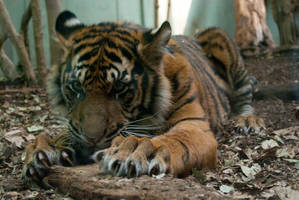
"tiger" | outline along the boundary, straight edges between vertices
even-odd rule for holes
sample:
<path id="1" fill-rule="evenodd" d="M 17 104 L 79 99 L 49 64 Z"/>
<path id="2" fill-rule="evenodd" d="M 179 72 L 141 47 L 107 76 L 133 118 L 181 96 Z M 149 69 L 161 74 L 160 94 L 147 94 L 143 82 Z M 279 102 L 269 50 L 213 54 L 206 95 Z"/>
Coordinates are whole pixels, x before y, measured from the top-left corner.
<path id="1" fill-rule="evenodd" d="M 237 47 L 231 38 L 220 28 L 210 28 L 192 36 L 172 35 L 170 23 L 166 21 L 157 29 L 150 29 L 129 22 L 103 22 L 91 25 L 82 24 L 73 12 L 66 10 L 58 15 L 55 27 L 57 36 L 66 53 L 64 61 L 60 65 L 52 66 L 48 77 L 47 88 L 49 99 L 54 110 L 66 123 L 67 128 L 56 136 L 50 136 L 44 133 L 39 134 L 33 143 L 28 145 L 25 150 L 26 155 L 23 170 L 23 177 L 27 180 L 41 181 L 52 165 L 70 166 L 100 162 L 102 170 L 115 176 L 136 177 L 147 175 L 171 174 L 175 177 L 186 177 L 194 168 L 203 169 L 213 169 L 217 166 L 218 158 L 217 154 L 218 144 L 214 136 L 225 121 L 230 118 L 234 119 L 238 131 L 247 134 L 253 131 L 259 132 L 264 126 L 263 120 L 255 115 L 252 100 L 254 84 L 247 72 Z"/>

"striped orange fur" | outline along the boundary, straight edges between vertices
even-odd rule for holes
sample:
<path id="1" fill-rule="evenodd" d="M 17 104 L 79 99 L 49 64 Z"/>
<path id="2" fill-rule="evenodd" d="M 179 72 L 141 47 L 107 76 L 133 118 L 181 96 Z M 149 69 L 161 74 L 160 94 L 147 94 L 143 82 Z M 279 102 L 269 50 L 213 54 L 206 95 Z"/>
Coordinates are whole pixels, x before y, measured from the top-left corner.
<path id="1" fill-rule="evenodd" d="M 101 160 L 103 169 L 117 176 L 139 176 L 143 174 L 150 174 L 171 173 L 177 176 L 188 174 L 193 167 L 204 168 L 214 168 L 217 163 L 217 144 L 214 134 L 231 113 L 238 118 L 240 127 L 245 133 L 263 125 L 262 120 L 253 116 L 252 99 L 252 85 L 246 71 L 242 60 L 234 43 L 225 32 L 217 28 L 211 28 L 192 37 L 182 36 L 171 36 L 171 27 L 167 21 L 157 30 L 153 31 L 137 25 L 122 22 L 110 23 L 102 23 L 88 26 L 81 24 L 73 13 L 66 11 L 59 15 L 56 25 L 57 34 L 67 53 L 64 64 L 53 66 L 48 83 L 49 96 L 54 108 L 67 119 L 68 129 L 59 136 L 64 139 L 50 139 L 53 144 L 45 143 L 44 148 L 37 145 L 39 149 L 32 150 L 32 145 L 27 150 L 27 158 L 24 169 L 26 177 L 35 176 L 31 172 L 46 168 L 33 160 L 46 157 L 48 164 L 67 164 L 86 163 L 94 152 L 94 160 Z M 48 150 L 51 145 L 56 149 L 57 155 L 52 155 Z M 55 145 L 59 140 L 61 145 Z M 38 152 L 43 152 L 41 157 Z"/>

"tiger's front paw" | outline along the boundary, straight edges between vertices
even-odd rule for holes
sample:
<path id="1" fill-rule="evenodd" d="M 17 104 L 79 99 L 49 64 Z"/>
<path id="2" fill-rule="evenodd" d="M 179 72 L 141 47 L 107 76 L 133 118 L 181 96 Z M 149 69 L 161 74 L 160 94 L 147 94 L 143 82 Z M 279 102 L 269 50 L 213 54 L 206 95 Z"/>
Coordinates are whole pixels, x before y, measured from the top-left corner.
<path id="1" fill-rule="evenodd" d="M 254 115 L 242 115 L 238 116 L 234 119 L 236 132 L 239 133 L 246 133 L 244 134 L 251 133 L 258 133 L 265 128 L 264 120 Z"/>
<path id="2" fill-rule="evenodd" d="M 155 148 L 150 138 L 138 138 L 134 136 L 129 136 L 127 139 L 121 136 L 117 136 L 113 141 L 111 147 L 105 150 L 99 151 L 95 153 L 93 157 L 94 157 L 96 161 L 102 160 L 102 164 L 103 170 L 117 176 L 137 177 L 145 174 L 152 175 L 156 175 L 166 173 L 169 171 L 170 163 L 170 154 L 166 146 L 160 146 L 159 148 Z"/>
<path id="3" fill-rule="evenodd" d="M 42 183 L 43 178 L 47 175 L 50 167 L 55 164 L 59 164 L 68 166 L 72 165 L 73 151 L 72 149 L 64 148 L 54 148 L 54 147 L 50 138 L 43 134 L 39 134 L 36 138 L 35 142 L 27 146 L 25 150 L 25 159 L 23 169 L 22 176 L 27 182 L 32 180 L 38 183 Z"/>

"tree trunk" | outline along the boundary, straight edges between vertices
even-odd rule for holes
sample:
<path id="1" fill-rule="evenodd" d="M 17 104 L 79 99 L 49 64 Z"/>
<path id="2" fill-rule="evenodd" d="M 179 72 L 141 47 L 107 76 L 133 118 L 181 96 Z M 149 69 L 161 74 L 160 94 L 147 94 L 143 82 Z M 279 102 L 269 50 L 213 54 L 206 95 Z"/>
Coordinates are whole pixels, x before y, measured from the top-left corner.
<path id="1" fill-rule="evenodd" d="M 59 0 L 47 0 L 45 1 L 46 5 L 48 22 L 49 37 L 50 39 L 49 43 L 50 43 L 51 62 L 51 66 L 60 64 L 62 62 L 63 54 L 64 56 L 64 51 L 57 37 L 56 38 L 55 27 L 56 19 L 58 15 L 61 11 L 61 1 Z"/>
<path id="2" fill-rule="evenodd" d="M 174 178 L 167 175 L 161 179 L 145 176 L 137 178 L 112 177 L 109 175 L 101 173 L 97 164 L 93 165 L 89 165 L 69 168 L 60 166 L 55 166 L 51 167 L 50 174 L 43 180 L 63 193 L 67 193 L 72 197 L 76 199 L 152 199 L 220 199 L 229 199 L 222 196 L 215 190 L 200 184 L 193 181 L 188 182 L 187 180 Z"/>
<path id="3" fill-rule="evenodd" d="M 271 0 L 272 9 L 272 13 L 275 21 L 278 27 L 280 36 L 280 45 L 283 46 L 299 45 L 299 1 L 293 0 Z"/>
<path id="4" fill-rule="evenodd" d="M 270 31 L 266 23 L 266 12 L 265 5 L 263 0 L 234 0 L 235 20 L 236 24 L 235 37 L 237 43 L 241 51 L 244 56 L 255 56 L 263 54 L 274 48 L 276 46 L 274 42 Z"/>
<path id="5" fill-rule="evenodd" d="M 25 68 L 28 81 L 34 85 L 37 83 L 35 74 L 31 63 L 27 52 L 24 43 L 24 41 L 21 35 L 17 34 L 17 33 L 14 27 L 11 19 L 6 8 L 4 3 L 3 0 L 0 0 L 0 22 L 2 29 L 7 31 L 8 36 L 14 45 L 15 47 L 21 63 Z"/>
<path id="6" fill-rule="evenodd" d="M 30 4 L 32 12 L 33 25 L 34 35 L 34 40 L 36 56 L 36 61 L 39 80 L 38 79 L 40 86 L 45 86 L 47 73 L 46 62 L 46 60 L 44 50 L 43 41 L 42 22 L 40 7 L 40 0 L 31 0 L 31 4 Z"/>

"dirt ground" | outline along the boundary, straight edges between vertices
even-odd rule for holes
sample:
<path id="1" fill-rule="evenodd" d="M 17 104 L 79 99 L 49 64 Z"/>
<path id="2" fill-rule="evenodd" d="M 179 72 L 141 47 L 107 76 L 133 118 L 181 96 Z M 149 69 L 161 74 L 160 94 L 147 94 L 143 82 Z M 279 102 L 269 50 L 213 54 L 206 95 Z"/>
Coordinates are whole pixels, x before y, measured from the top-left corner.
<path id="1" fill-rule="evenodd" d="M 254 102 L 257 114 L 265 120 L 267 129 L 258 134 L 243 135 L 234 133 L 233 127 L 229 121 L 224 128 L 221 135 L 217 137 L 219 144 L 219 163 L 217 169 L 212 171 L 205 171 L 194 169 L 192 175 L 181 180 L 167 175 L 161 178 L 144 176 L 132 179 L 109 177 L 96 178 L 102 182 L 112 181 L 116 184 L 106 184 L 104 188 L 119 191 L 128 191 L 122 197 L 132 199 L 274 199 L 296 199 L 299 195 L 299 101 L 291 101 L 285 102 L 276 98 L 272 99 Z M 22 165 L 24 157 L 23 153 L 25 146 L 41 132 L 56 133 L 64 127 L 50 112 L 45 91 L 41 90 L 33 90 L 8 87 L 2 84 L 0 92 L 0 200 L 13 199 L 76 199 L 72 194 L 61 194 L 54 189 L 46 190 L 38 187 L 30 188 L 25 185 L 21 178 Z M 251 58 L 246 60 L 246 65 L 249 72 L 259 80 L 259 87 L 280 85 L 291 82 L 299 82 L 299 54 L 282 54 L 264 58 Z M 122 196 L 112 197 L 108 195 L 105 199 L 116 199 Z M 141 192 L 146 195 L 138 196 Z M 131 190 L 133 195 L 129 196 Z"/>

